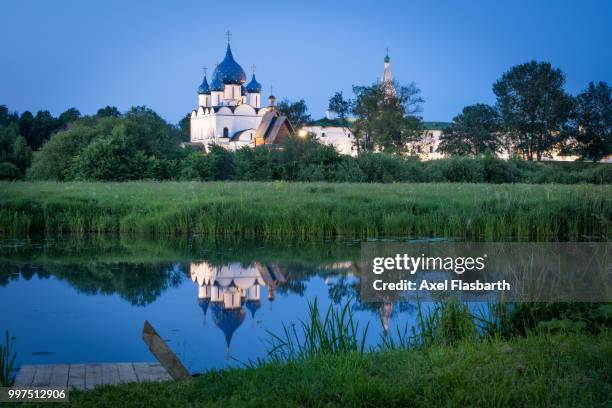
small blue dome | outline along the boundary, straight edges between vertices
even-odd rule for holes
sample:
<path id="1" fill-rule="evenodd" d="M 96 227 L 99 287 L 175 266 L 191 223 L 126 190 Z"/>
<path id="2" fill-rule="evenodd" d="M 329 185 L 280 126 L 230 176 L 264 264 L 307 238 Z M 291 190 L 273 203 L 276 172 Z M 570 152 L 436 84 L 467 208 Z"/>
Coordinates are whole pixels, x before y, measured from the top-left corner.
<path id="1" fill-rule="evenodd" d="M 224 85 L 220 78 L 219 77 L 218 73 L 215 69 L 215 73 L 213 76 L 211 83 L 210 90 L 213 91 L 223 91 L 224 89 Z"/>
<path id="2" fill-rule="evenodd" d="M 217 66 L 214 73 L 214 77 L 218 77 L 221 82 L 225 85 L 241 85 L 246 82 L 246 76 L 245 72 L 242 68 L 234 59 L 231 50 L 230 45 L 228 44 L 225 57 L 223 61 Z"/>
<path id="3" fill-rule="evenodd" d="M 210 94 L 211 91 L 209 85 L 207 81 L 206 75 L 205 74 L 203 81 L 199 87 L 198 88 L 198 94 Z"/>
<path id="4" fill-rule="evenodd" d="M 255 74 L 253 74 L 251 81 L 247 84 L 246 89 L 248 93 L 260 93 L 262 88 L 262 85 L 258 82 L 257 81 L 255 77 Z"/>

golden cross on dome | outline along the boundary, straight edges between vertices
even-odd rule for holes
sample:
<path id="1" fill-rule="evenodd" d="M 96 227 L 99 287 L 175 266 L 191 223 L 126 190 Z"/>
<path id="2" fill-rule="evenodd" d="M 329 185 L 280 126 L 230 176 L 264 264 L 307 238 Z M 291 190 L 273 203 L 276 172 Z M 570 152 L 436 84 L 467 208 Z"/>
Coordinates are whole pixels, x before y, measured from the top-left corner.
<path id="1" fill-rule="evenodd" d="M 389 54 L 389 48 L 387 48 L 389 47 L 385 48 L 386 52 L 387 57 Z"/>
<path id="2" fill-rule="evenodd" d="M 230 42 L 232 33 L 231 35 L 231 33 L 228 29 L 226 33 L 225 33 L 227 37 L 227 41 L 229 45 Z"/>
<path id="3" fill-rule="evenodd" d="M 256 66 L 254 63 L 252 66 L 252 71 L 254 75 L 256 70 Z"/>
<path id="4" fill-rule="evenodd" d="M 273 95 L 273 87 L 274 86 L 270 85 L 270 95 Z"/>
<path id="5" fill-rule="evenodd" d="M 207 73 L 207 67 L 206 65 L 202 67 L 202 68 L 204 72 L 205 77 Z"/>

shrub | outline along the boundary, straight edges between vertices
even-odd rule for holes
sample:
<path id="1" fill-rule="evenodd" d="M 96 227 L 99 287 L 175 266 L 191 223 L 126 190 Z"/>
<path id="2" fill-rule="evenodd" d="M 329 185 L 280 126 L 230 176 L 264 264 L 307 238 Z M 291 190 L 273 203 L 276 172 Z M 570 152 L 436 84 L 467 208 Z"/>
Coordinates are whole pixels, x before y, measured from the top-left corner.
<path id="1" fill-rule="evenodd" d="M 8 162 L 2 162 L 0 165 L 0 180 L 18 180 L 22 178 L 22 174 L 19 168 L 12 163 Z"/>
<path id="2" fill-rule="evenodd" d="M 446 181 L 455 182 L 466 182 L 477 183 L 484 182 L 486 178 L 484 164 L 481 160 L 458 156 L 447 159 L 433 161 L 431 165 L 432 167 L 437 169 L 443 176 Z"/>

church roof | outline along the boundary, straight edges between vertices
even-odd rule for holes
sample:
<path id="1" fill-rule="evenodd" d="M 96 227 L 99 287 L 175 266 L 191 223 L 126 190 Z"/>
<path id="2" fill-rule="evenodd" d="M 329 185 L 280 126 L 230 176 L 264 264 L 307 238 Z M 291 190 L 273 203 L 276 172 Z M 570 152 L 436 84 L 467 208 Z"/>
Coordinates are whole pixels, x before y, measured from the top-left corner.
<path id="1" fill-rule="evenodd" d="M 262 88 L 262 85 L 256 80 L 255 75 L 254 73 L 251 80 L 248 84 L 247 83 L 246 89 L 248 93 L 260 93 Z"/>
<path id="2" fill-rule="evenodd" d="M 214 76 L 219 78 L 220 81 L 225 85 L 243 85 L 246 81 L 246 76 L 245 72 L 239 64 L 234 60 L 231 49 L 230 45 L 228 44 L 225 57 L 223 61 L 218 65 L 214 72 Z"/>
<path id="3" fill-rule="evenodd" d="M 218 72 L 219 71 L 215 70 L 211 83 L 211 88 L 210 86 L 211 91 L 223 91 L 224 89 L 224 85 L 220 78 L 219 77 Z"/>
<path id="4" fill-rule="evenodd" d="M 198 88 L 198 94 L 210 94 L 211 90 L 207 80 L 206 75 L 204 75 L 203 81 L 201 84 Z"/>
<path id="5" fill-rule="evenodd" d="M 263 138 L 266 144 L 280 144 L 287 136 L 295 134 L 293 127 L 286 116 L 280 114 L 274 110 L 266 113 L 263 117 L 257 129 L 256 128 L 255 138 Z"/>

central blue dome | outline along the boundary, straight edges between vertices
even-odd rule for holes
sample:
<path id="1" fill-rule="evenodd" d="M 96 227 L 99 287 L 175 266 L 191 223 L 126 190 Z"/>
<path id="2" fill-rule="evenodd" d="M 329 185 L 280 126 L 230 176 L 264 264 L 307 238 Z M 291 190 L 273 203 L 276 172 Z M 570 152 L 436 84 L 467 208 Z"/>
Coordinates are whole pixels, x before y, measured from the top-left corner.
<path id="1" fill-rule="evenodd" d="M 243 85 L 246 81 L 246 75 L 243 69 L 234 59 L 231 50 L 230 45 L 228 44 L 225 58 L 217 67 L 214 72 L 213 78 L 217 77 L 225 85 Z"/>

